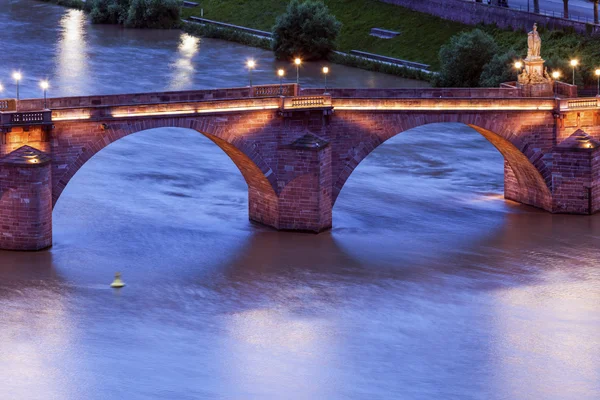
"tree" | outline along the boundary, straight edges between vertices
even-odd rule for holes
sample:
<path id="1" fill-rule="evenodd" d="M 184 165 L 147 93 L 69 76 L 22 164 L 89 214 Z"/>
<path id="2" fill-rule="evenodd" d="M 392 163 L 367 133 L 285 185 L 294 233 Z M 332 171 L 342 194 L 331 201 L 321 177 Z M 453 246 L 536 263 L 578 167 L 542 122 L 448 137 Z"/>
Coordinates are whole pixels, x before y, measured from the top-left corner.
<path id="1" fill-rule="evenodd" d="M 519 58 L 518 55 L 514 49 L 510 49 L 509 51 L 503 54 L 495 54 L 491 60 L 484 67 L 481 74 L 479 84 L 482 87 L 498 87 L 502 82 L 517 81 L 517 71 L 514 67 L 514 62 Z"/>
<path id="2" fill-rule="evenodd" d="M 297 0 L 292 0 L 289 4 L 285 13 L 279 16 L 273 29 L 273 50 L 277 59 L 290 59 L 294 57 L 299 57 L 305 60 L 316 60 L 326 58 L 329 53 L 335 50 L 335 41 L 342 25 L 334 16 L 330 14 L 328 8 L 321 2 L 311 0 L 304 2 Z"/>
<path id="3" fill-rule="evenodd" d="M 461 33 L 452 37 L 449 43 L 445 44 L 440 50 L 439 55 L 441 67 L 440 72 L 434 80 L 434 85 L 440 87 L 478 87 L 483 68 L 493 57 L 498 52 L 498 47 L 493 38 L 479 29 Z"/>
<path id="4" fill-rule="evenodd" d="M 567 19 L 569 18 L 568 1 L 570 0 L 563 0 L 564 9 L 563 16 L 563 17 Z"/>

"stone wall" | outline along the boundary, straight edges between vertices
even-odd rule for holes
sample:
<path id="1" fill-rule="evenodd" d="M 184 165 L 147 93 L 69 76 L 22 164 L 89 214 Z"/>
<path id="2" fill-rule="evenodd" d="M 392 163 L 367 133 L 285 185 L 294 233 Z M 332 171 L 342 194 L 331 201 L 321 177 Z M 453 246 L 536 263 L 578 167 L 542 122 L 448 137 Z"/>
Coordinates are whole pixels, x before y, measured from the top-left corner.
<path id="1" fill-rule="evenodd" d="M 508 8 L 488 5 L 467 0 L 379 0 L 384 2 L 400 6 L 446 19 L 470 25 L 485 24 L 495 24 L 501 28 L 530 30 L 534 23 L 549 29 L 558 29 L 571 28 L 580 33 L 600 33 L 600 26 L 587 24 L 583 22 L 556 17 L 535 14 Z"/>

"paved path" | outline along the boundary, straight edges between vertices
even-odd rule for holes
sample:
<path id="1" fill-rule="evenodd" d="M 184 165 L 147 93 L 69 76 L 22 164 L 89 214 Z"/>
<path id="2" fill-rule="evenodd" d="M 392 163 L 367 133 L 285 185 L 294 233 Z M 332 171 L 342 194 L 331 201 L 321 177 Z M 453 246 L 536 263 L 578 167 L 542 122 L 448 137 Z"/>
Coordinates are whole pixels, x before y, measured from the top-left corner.
<path id="1" fill-rule="evenodd" d="M 589 23 L 593 22 L 593 2 L 586 0 L 569 0 L 569 15 L 574 19 L 585 18 L 589 19 Z M 563 10 L 563 0 L 540 0 L 540 9 L 542 13 L 549 14 L 555 13 L 558 16 L 562 16 Z M 533 12 L 533 0 L 508 0 L 509 7 L 514 8 L 520 8 L 526 10 L 529 2 L 529 9 Z"/>

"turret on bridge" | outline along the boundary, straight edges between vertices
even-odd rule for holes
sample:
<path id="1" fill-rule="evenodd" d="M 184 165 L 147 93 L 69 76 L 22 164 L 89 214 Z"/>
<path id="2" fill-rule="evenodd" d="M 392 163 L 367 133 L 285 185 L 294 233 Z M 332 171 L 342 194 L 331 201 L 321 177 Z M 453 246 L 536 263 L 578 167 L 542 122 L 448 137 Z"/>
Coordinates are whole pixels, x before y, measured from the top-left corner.
<path id="1" fill-rule="evenodd" d="M 233 160 L 248 184 L 249 218 L 277 229 L 319 232 L 331 228 L 333 206 L 347 179 L 362 160 L 387 139 L 412 128 L 431 123 L 463 123 L 473 128 L 493 144 L 505 158 L 505 198 L 557 213 L 591 214 L 600 210 L 600 105 L 599 98 L 527 97 L 517 85 L 506 85 L 502 88 L 470 89 L 330 89 L 326 96 L 321 89 L 301 89 L 296 85 L 268 85 L 253 87 L 209 90 L 58 98 L 47 99 L 47 110 L 42 99 L 21 100 L 18 105 L 13 100 L 0 100 L 0 249 L 36 250 L 51 245 L 52 208 L 75 173 L 96 153 L 111 143 L 130 134 L 153 128 L 176 127 L 193 129 L 209 138 Z"/>

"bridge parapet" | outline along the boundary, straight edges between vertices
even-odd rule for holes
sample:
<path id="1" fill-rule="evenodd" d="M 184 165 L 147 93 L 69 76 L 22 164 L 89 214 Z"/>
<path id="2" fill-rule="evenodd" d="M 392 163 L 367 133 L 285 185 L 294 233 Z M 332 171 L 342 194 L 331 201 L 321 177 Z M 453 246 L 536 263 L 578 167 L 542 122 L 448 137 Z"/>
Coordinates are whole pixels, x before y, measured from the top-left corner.
<path id="1" fill-rule="evenodd" d="M 12 111 L 16 111 L 16 99 L 0 99 L 0 112 Z"/>
<path id="2" fill-rule="evenodd" d="M 348 88 L 328 88 L 326 92 L 335 98 L 439 98 L 466 98 L 470 97 L 477 98 L 512 98 L 521 97 L 521 90 L 515 87 L 507 88 L 404 88 L 382 89 L 358 88 L 360 89 Z M 303 96 L 312 95 L 321 95 L 326 91 L 322 88 L 307 88 L 300 90 L 299 95 Z"/>
<path id="3" fill-rule="evenodd" d="M 332 102 L 334 109 L 338 110 L 369 111 L 417 111 L 417 110 L 438 112 L 443 111 L 475 111 L 479 112 L 494 111 L 550 111 L 555 109 L 556 103 L 554 99 L 548 98 L 438 98 L 405 98 L 401 99 L 383 98 L 334 98 Z"/>
<path id="4" fill-rule="evenodd" d="M 141 93 L 110 95 L 80 96 L 47 99 L 47 108 L 54 109 L 85 107 L 116 106 L 143 104 L 158 104 L 184 102 L 191 102 L 236 99 L 258 97 L 278 97 L 280 88 L 282 88 L 284 95 L 298 95 L 298 85 L 294 84 L 274 85 L 264 85 L 249 87 L 217 89 L 191 90 L 172 92 Z M 32 111 L 44 109 L 44 99 L 26 99 L 19 101 L 19 111 Z"/>

